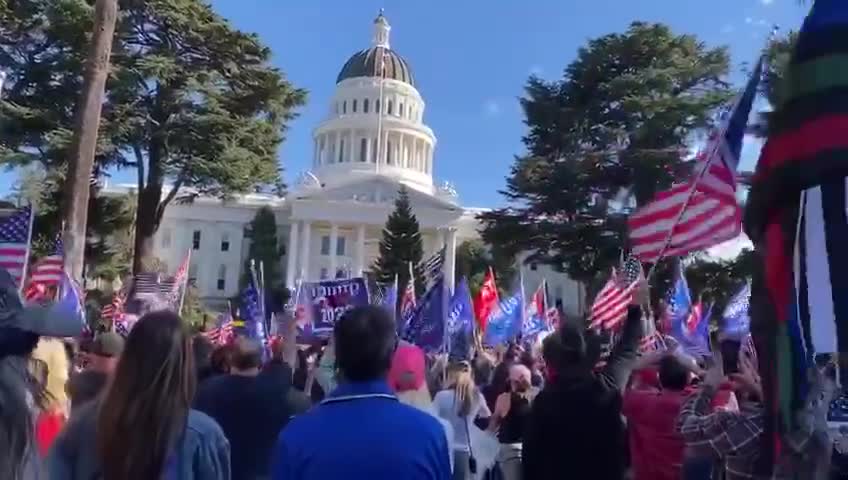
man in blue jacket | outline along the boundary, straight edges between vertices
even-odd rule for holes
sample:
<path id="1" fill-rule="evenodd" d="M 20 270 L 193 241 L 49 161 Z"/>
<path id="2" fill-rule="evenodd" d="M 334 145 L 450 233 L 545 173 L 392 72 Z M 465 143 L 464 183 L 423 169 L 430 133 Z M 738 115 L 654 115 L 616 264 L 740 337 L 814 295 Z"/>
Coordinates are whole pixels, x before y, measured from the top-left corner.
<path id="1" fill-rule="evenodd" d="M 308 413 L 294 419 L 281 432 L 273 457 L 272 476 L 273 480 L 318 480 L 346 478 L 376 480 L 450 480 L 451 474 L 447 441 L 441 425 L 433 416 L 399 402 L 386 381 L 392 358 L 398 343 L 394 321 L 384 309 L 370 306 L 350 310 L 336 324 L 333 332 L 339 384 L 320 404 Z"/>

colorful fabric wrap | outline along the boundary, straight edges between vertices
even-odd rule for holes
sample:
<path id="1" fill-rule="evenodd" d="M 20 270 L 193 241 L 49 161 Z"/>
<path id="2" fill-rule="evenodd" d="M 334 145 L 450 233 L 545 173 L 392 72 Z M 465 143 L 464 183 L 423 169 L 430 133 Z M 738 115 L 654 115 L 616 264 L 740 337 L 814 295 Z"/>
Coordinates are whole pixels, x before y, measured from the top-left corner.
<path id="1" fill-rule="evenodd" d="M 843 0 L 817 0 L 802 27 L 782 88 L 782 97 L 770 119 L 768 140 L 762 151 L 754 176 L 745 214 L 745 229 L 755 246 L 758 260 L 752 287 L 751 308 L 751 327 L 758 354 L 768 419 L 764 440 L 763 469 L 772 468 L 781 453 L 781 438 L 798 427 L 795 414 L 804 406 L 809 389 L 807 371 L 814 353 L 848 352 L 848 248 L 848 213 L 846 209 L 846 179 L 848 175 L 848 3 Z"/>

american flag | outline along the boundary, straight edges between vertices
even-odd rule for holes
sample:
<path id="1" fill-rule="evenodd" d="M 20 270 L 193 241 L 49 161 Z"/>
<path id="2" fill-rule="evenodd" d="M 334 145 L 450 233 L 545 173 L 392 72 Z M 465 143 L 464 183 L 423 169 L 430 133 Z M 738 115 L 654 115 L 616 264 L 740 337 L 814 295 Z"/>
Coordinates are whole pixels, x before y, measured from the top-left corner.
<path id="1" fill-rule="evenodd" d="M 123 310 L 127 295 L 127 285 L 124 285 L 120 290 L 114 293 L 112 301 L 101 308 L 100 316 L 102 320 L 114 321 L 122 316 Z"/>
<path id="2" fill-rule="evenodd" d="M 432 256 L 424 260 L 419 264 L 419 268 L 422 273 L 425 289 L 429 290 L 434 285 L 442 278 L 446 252 L 446 247 L 442 247 L 439 251 L 435 252 Z"/>
<path id="3" fill-rule="evenodd" d="M 609 280 L 598 294 L 592 306 L 590 328 L 600 328 L 608 330 L 613 330 L 624 320 L 627 314 L 627 309 L 632 299 L 633 291 L 637 283 L 642 276 L 642 267 L 638 259 L 631 255 L 622 263 L 620 271 L 613 270 Z"/>
<path id="4" fill-rule="evenodd" d="M 234 328 L 232 316 L 228 313 L 223 313 L 216 322 L 218 326 L 208 331 L 204 332 L 201 334 L 213 343 L 219 345 L 225 344 L 229 342 L 233 335 L 233 328 Z"/>
<path id="5" fill-rule="evenodd" d="M 143 272 L 136 275 L 134 279 L 132 288 L 133 296 L 142 295 L 153 295 L 161 293 L 160 276 L 159 272 Z"/>
<path id="6" fill-rule="evenodd" d="M 680 256 L 696 250 L 707 248 L 736 237 L 741 233 L 741 209 L 736 198 L 736 184 L 735 173 L 741 153 L 743 138 L 761 74 L 762 62 L 760 62 L 721 130 L 711 135 L 705 154 L 701 155 L 696 163 L 693 176 L 690 180 L 659 193 L 655 199 L 630 216 L 628 222 L 633 253 L 644 262 L 653 263 L 665 256 Z"/>
<path id="7" fill-rule="evenodd" d="M 664 335 L 656 329 L 654 332 L 642 338 L 640 343 L 639 350 L 642 353 L 647 353 L 667 350 L 668 347 Z"/>
<path id="8" fill-rule="evenodd" d="M 50 254 L 38 260 L 32 268 L 30 276 L 30 282 L 53 286 L 59 284 L 63 277 L 64 248 L 61 238 L 57 238 L 53 243 Z"/>
<path id="9" fill-rule="evenodd" d="M 30 247 L 30 236 L 32 217 L 32 210 L 30 205 L 17 210 L 8 218 L 0 224 L 0 267 L 8 271 L 19 287 L 22 283 L 23 277 Z"/>

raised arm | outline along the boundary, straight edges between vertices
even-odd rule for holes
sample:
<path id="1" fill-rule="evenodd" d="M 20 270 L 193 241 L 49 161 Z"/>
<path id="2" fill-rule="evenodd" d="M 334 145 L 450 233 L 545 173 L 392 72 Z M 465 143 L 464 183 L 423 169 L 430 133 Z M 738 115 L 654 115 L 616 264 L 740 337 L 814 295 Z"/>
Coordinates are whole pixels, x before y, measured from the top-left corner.
<path id="1" fill-rule="evenodd" d="M 607 388 L 617 390 L 623 390 L 634 366 L 638 355 L 638 346 L 642 336 L 641 315 L 641 307 L 637 304 L 630 304 L 621 338 L 612 350 L 606 365 L 600 373 L 600 379 Z"/>

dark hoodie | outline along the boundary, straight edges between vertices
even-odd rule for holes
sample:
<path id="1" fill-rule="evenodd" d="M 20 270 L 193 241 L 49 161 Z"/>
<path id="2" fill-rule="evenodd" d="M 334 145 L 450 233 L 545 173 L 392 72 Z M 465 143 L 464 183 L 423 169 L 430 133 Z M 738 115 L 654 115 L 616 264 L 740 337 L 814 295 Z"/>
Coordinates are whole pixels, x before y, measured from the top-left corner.
<path id="1" fill-rule="evenodd" d="M 620 342 L 613 349 L 605 367 L 596 373 L 591 370 L 593 363 L 581 331 L 576 326 L 567 325 L 555 334 L 561 335 L 560 359 L 554 359 L 555 377 L 535 398 L 523 445 L 523 478 L 536 480 L 561 479 L 565 471 L 568 478 L 576 480 L 623 480 L 626 468 L 627 443 L 621 414 L 622 392 L 634 363 L 641 334 L 641 312 L 639 308 L 630 306 Z"/>

